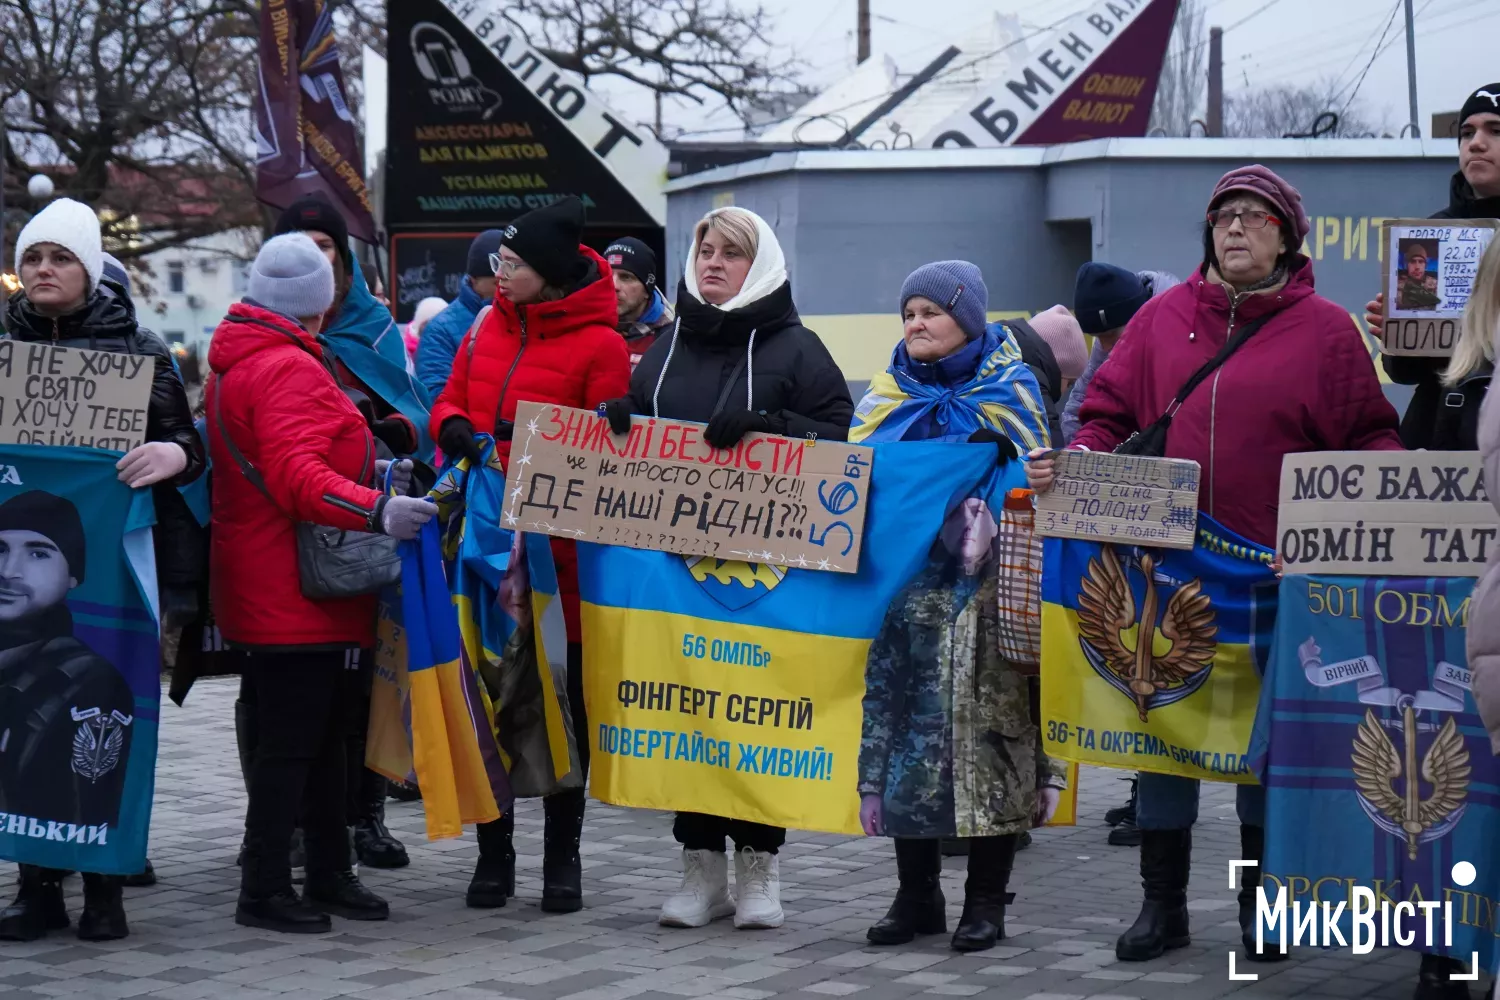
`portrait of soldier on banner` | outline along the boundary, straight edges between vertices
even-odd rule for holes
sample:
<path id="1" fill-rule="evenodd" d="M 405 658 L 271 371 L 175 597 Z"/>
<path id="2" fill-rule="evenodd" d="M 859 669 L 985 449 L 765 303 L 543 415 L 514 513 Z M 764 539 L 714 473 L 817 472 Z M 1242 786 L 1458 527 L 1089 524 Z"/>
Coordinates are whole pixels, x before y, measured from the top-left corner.
<path id="1" fill-rule="evenodd" d="M 1435 239 L 1399 239 L 1396 281 L 1396 306 L 1398 310 L 1415 311 L 1430 311 L 1438 309 L 1440 302 L 1438 284 L 1439 241 Z"/>

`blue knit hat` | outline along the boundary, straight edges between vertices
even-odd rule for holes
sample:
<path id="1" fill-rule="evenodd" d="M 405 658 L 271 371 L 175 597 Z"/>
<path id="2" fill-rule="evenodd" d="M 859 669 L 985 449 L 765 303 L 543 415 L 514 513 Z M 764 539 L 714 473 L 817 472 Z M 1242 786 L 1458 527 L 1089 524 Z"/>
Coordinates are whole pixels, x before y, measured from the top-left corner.
<path id="1" fill-rule="evenodd" d="M 913 297 L 921 296 L 931 300 L 951 316 L 971 341 L 985 335 L 988 294 L 980 269 L 969 261 L 949 260 L 926 264 L 911 273 L 904 281 L 901 292 L 899 313 L 904 316 L 906 303 Z"/>
<path id="2" fill-rule="evenodd" d="M 1151 291 L 1136 273 L 1110 264 L 1099 262 L 1088 262 L 1081 266 L 1076 277 L 1074 303 L 1074 314 L 1084 334 L 1096 335 L 1124 327 L 1140 308 L 1151 298 Z"/>
<path id="3" fill-rule="evenodd" d="M 322 316 L 332 305 L 335 293 L 333 272 L 326 256 L 305 232 L 294 232 L 274 237 L 264 243 L 252 266 L 248 283 L 248 297 L 256 304 L 295 319 Z"/>
<path id="4" fill-rule="evenodd" d="M 472 241 L 467 254 L 466 273 L 470 278 L 486 278 L 495 276 L 496 272 L 490 263 L 490 256 L 499 252 L 504 231 L 497 229 L 488 229 L 477 235 Z"/>

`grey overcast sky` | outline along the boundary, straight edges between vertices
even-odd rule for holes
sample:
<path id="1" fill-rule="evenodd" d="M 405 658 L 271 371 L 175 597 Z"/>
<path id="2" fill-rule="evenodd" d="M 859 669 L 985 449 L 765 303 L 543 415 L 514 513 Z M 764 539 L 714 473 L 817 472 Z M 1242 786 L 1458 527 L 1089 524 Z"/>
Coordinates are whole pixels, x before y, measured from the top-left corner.
<path id="1" fill-rule="evenodd" d="M 1402 0 L 1201 0 L 1209 24 L 1224 27 L 1226 92 L 1284 83 L 1303 84 L 1331 78 L 1349 90 L 1369 65 L 1357 97 L 1371 117 L 1397 131 L 1409 119 Z M 1469 91 L 1500 78 L 1500 0 L 1414 0 L 1420 121 L 1426 135 L 1433 112 L 1456 111 Z M 892 55 L 903 74 L 910 74 L 970 29 L 979 27 L 997 11 L 1018 15 L 1028 32 L 1094 5 L 1092 0 L 871 0 L 873 51 Z M 833 82 L 854 67 L 856 0 L 763 0 L 773 19 L 773 42 L 804 64 L 803 79 L 815 87 Z M 710 117 L 686 102 L 669 102 L 664 113 L 667 126 L 693 130 L 717 127 L 730 129 L 704 138 L 733 138 L 734 117 L 721 113 Z M 595 83 L 623 113 L 644 122 L 652 117 L 651 102 L 624 85 Z M 1384 51 L 1369 64 L 1386 24 Z"/>

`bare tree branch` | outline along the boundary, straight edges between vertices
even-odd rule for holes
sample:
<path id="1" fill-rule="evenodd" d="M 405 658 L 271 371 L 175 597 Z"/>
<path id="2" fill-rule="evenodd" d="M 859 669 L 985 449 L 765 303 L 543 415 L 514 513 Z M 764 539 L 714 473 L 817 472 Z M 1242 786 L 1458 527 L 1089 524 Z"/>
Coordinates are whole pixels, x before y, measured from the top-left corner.
<path id="1" fill-rule="evenodd" d="M 1181 0 L 1158 84 L 1150 126 L 1152 131 L 1159 129 L 1168 136 L 1186 136 L 1190 134 L 1191 124 L 1201 109 L 1206 88 L 1206 71 L 1208 40 L 1204 30 L 1205 16 L 1201 0 Z"/>
<path id="2" fill-rule="evenodd" d="M 1281 137 L 1287 135 L 1313 135 L 1330 138 L 1363 138 L 1391 134 L 1387 122 L 1372 120 L 1361 103 L 1355 102 L 1344 108 L 1346 101 L 1338 98 L 1336 81 L 1326 80 L 1309 86 L 1281 85 L 1225 94 L 1224 129 L 1226 137 Z"/>

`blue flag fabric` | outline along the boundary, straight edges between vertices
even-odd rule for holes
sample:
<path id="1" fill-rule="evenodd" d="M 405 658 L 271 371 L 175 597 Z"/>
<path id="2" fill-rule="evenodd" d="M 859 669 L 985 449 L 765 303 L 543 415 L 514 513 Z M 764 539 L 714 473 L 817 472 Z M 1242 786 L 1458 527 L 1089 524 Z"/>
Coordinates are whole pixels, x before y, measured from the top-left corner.
<path id="1" fill-rule="evenodd" d="M 1469 690 L 1464 637 L 1474 580 L 1466 578 L 1379 578 L 1294 576 L 1282 581 L 1275 641 L 1252 742 L 1252 761 L 1267 788 L 1267 826 L 1264 871 L 1268 896 L 1285 886 L 1289 902 L 1319 898 L 1350 903 L 1356 885 L 1374 890 L 1376 902 L 1435 901 L 1452 905 L 1434 914 L 1434 941 L 1428 942 L 1422 911 L 1404 919 L 1404 933 L 1416 932 L 1408 947 L 1469 960 L 1477 951 L 1482 967 L 1496 969 L 1495 909 L 1500 896 L 1500 866 L 1495 863 L 1494 845 L 1500 842 L 1500 770 Z M 1454 879 L 1454 865 L 1467 860 L 1478 876 L 1468 884 Z M 1347 939 L 1351 932 L 1348 908 L 1341 923 Z"/>
<path id="2" fill-rule="evenodd" d="M 132 490 L 117 480 L 118 454 L 94 449 L 0 445 L 0 858 L 58 868 L 110 874 L 132 874 L 144 868 L 153 794 L 160 696 L 160 645 L 155 607 L 156 582 L 150 530 L 155 518 L 150 489 Z"/>

